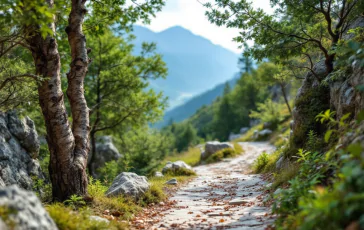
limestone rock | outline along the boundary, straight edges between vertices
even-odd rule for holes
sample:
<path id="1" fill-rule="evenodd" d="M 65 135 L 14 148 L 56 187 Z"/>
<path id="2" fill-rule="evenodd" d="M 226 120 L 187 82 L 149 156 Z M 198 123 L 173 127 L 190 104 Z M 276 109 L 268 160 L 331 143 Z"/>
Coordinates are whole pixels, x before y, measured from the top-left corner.
<path id="1" fill-rule="evenodd" d="M 178 183 L 177 179 L 174 178 L 166 182 L 166 184 L 173 185 L 177 185 Z"/>
<path id="2" fill-rule="evenodd" d="M 133 197 L 133 198 L 138 199 L 148 190 L 150 186 L 145 176 L 140 176 L 134 173 L 128 172 L 123 172 L 116 177 L 113 182 L 109 189 L 106 191 L 106 195 L 109 196 L 114 196 L 123 195 Z"/>
<path id="3" fill-rule="evenodd" d="M 235 140 L 241 137 L 241 134 L 237 134 L 231 133 L 229 135 L 229 139 L 228 137 L 229 141 L 231 141 Z"/>
<path id="4" fill-rule="evenodd" d="M 12 185 L 12 186 L 0 188 L 0 206 L 6 208 L 11 211 L 8 218 L 15 226 L 15 230 L 49 230 L 58 229 L 53 221 L 42 205 L 41 201 L 38 198 L 33 192 L 27 191 L 20 188 L 16 185 Z M 7 220 L 3 220 L 5 224 Z"/>
<path id="5" fill-rule="evenodd" d="M 37 159 L 34 158 L 38 156 L 39 146 L 38 136 L 35 129 L 33 121 L 28 118 L 20 119 L 14 111 L 4 113 L 0 111 L 0 186 L 6 186 L 16 184 L 25 189 L 31 190 L 33 182 L 31 178 L 33 176 L 40 179 L 44 179 L 44 177 Z"/>
<path id="6" fill-rule="evenodd" d="M 192 170 L 192 167 L 187 164 L 183 161 L 177 161 L 175 162 L 167 162 L 166 166 L 162 169 L 162 172 L 164 175 L 167 171 L 171 169 L 171 170 L 175 170 L 180 168 L 184 168 L 187 169 Z"/>
<path id="7" fill-rule="evenodd" d="M 109 223 L 110 221 L 107 219 L 102 217 L 96 216 L 89 216 L 89 219 L 94 221 L 101 222 Z"/>
<path id="8" fill-rule="evenodd" d="M 164 175 L 160 172 L 155 172 L 154 176 L 157 177 L 164 177 Z"/>
<path id="9" fill-rule="evenodd" d="M 118 150 L 113 143 L 112 138 L 111 136 L 102 136 L 97 139 L 96 147 L 95 156 L 89 155 L 89 164 L 94 177 L 98 177 L 97 173 L 97 169 L 101 168 L 101 167 L 105 166 L 105 163 L 115 160 L 117 160 L 122 157 Z"/>
<path id="10" fill-rule="evenodd" d="M 210 156 L 220 150 L 228 148 L 233 149 L 234 149 L 234 146 L 230 143 L 226 142 L 210 141 L 212 142 L 207 142 L 205 145 L 205 151 L 201 153 L 201 160 L 205 160 Z"/>
<path id="11" fill-rule="evenodd" d="M 249 128 L 247 127 L 242 127 L 240 130 L 240 134 L 245 134 L 248 130 L 249 132 Z"/>
<path id="12" fill-rule="evenodd" d="M 254 139 L 261 140 L 266 138 L 273 133 L 272 131 L 268 129 L 265 129 L 260 131 L 254 132 Z"/>

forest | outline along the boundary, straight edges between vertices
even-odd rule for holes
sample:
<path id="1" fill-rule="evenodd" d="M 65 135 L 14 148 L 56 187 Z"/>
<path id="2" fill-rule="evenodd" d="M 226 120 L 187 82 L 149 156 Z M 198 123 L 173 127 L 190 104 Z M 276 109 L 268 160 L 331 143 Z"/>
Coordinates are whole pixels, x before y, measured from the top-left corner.
<path id="1" fill-rule="evenodd" d="M 210 104 L 204 105 L 188 118 L 182 121 L 166 120 L 163 127 L 157 126 L 169 106 L 168 99 L 162 91 L 155 90 L 152 85 L 156 80 L 168 77 L 169 70 L 162 53 L 158 52 L 158 43 L 142 43 L 141 47 L 135 46 L 136 37 L 132 28 L 139 23 L 150 24 L 169 1 L 162 0 L 0 0 L 0 148 L 0 229 L 203 229 L 220 228 L 285 229 L 364 229 L 364 89 L 364 0 L 269 0 L 273 14 L 257 8 L 248 0 L 197 0 L 204 8 L 206 19 L 214 26 L 239 29 L 239 36 L 232 38 L 242 51 L 236 63 L 239 71 L 236 83 L 226 82 L 223 93 Z M 239 213 L 249 207 L 258 215 L 258 206 L 265 207 L 263 215 L 246 224 Z M 213 206 L 206 212 L 188 207 L 201 206 L 191 192 L 196 186 L 207 206 Z M 169 212 L 177 212 L 186 209 L 182 216 L 194 216 L 180 223 Z M 173 199 L 183 194 L 191 201 L 184 206 Z M 236 204 L 231 202 L 246 196 L 253 199 Z M 250 185 L 255 191 L 243 196 Z M 218 179 L 229 181 L 219 187 Z M 234 170 L 220 172 L 219 167 Z M 240 160 L 238 165 L 233 165 L 235 159 Z M 205 188 L 202 183 L 213 183 Z M 225 191 L 222 197 L 216 191 Z"/>

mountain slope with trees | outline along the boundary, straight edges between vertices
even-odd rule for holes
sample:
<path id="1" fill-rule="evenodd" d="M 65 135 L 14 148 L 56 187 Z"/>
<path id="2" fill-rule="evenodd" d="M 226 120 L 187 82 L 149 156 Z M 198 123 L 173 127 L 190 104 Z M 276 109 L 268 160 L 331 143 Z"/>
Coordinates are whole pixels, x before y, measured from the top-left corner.
<path id="1" fill-rule="evenodd" d="M 206 91 L 211 89 L 217 85 L 231 79 L 238 71 L 236 64 L 238 60 L 238 55 L 218 45 L 213 44 L 208 40 L 192 33 L 186 29 L 178 26 L 166 29 L 166 30 L 156 33 L 144 27 L 134 26 L 133 32 L 136 36 L 134 43 L 136 46 L 136 52 L 138 52 L 143 42 L 151 42 L 156 43 L 157 47 L 156 51 L 162 55 L 162 59 L 166 62 L 168 69 L 168 75 L 166 79 L 158 79 L 150 83 L 152 88 L 158 92 L 163 91 L 165 96 L 169 97 L 169 106 L 172 108 L 185 102 L 193 96 L 198 95 Z"/>

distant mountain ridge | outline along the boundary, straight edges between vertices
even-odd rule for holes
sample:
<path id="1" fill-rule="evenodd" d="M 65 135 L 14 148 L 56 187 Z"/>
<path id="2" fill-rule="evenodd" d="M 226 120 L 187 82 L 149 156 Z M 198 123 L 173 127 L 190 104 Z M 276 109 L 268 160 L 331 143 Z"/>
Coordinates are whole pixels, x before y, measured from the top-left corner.
<path id="1" fill-rule="evenodd" d="M 151 82 L 151 87 L 158 91 L 163 91 L 165 95 L 169 97 L 169 101 L 170 109 L 182 104 L 191 98 L 213 88 L 213 87 L 226 81 L 232 78 L 238 70 L 237 65 L 239 55 L 220 46 L 214 44 L 207 39 L 197 35 L 182 27 L 178 26 L 172 27 L 158 33 L 152 31 L 144 27 L 139 26 L 135 26 L 133 32 L 136 36 L 134 43 L 136 47 L 135 52 L 139 52 L 142 42 L 155 42 L 157 45 L 157 52 L 163 55 L 163 59 L 167 64 L 169 71 L 167 79 L 158 79 Z"/>
<path id="2" fill-rule="evenodd" d="M 224 83 L 222 83 L 207 91 L 192 98 L 186 102 L 182 105 L 176 107 L 170 110 L 165 113 L 163 121 L 156 124 L 155 127 L 160 128 L 166 126 L 171 121 L 176 122 L 180 122 L 190 117 L 196 113 L 202 106 L 212 104 L 218 97 L 223 95 L 224 87 L 227 82 L 231 87 L 235 86 L 238 80 L 240 75 L 237 74 L 234 78 Z"/>

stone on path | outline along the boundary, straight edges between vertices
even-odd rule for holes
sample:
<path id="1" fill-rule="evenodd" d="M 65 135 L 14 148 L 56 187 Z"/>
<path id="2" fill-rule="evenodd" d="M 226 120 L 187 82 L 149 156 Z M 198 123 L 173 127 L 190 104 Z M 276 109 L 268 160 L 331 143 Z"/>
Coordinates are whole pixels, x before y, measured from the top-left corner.
<path id="1" fill-rule="evenodd" d="M 158 177 L 164 177 L 164 175 L 160 172 L 155 172 L 155 175 L 153 176 Z"/>
<path id="2" fill-rule="evenodd" d="M 113 182 L 109 189 L 107 190 L 106 195 L 109 196 L 113 196 L 124 195 L 132 197 L 136 199 L 139 199 L 148 190 L 150 186 L 145 176 L 140 176 L 134 173 L 128 172 L 123 172 L 116 177 Z"/>
<path id="3" fill-rule="evenodd" d="M 187 164 L 183 161 L 178 161 L 174 162 L 167 162 L 166 166 L 162 169 L 162 173 L 164 174 L 168 172 L 170 170 L 177 170 L 181 168 L 185 168 L 186 169 L 192 170 L 192 167 Z"/>
<path id="4" fill-rule="evenodd" d="M 205 151 L 201 153 L 201 160 L 205 160 L 210 156 L 220 150 L 229 148 L 230 149 L 234 149 L 234 148 L 233 144 L 226 142 L 210 141 L 212 142 L 207 142 L 205 145 Z"/>
<path id="5" fill-rule="evenodd" d="M 166 184 L 173 185 L 177 185 L 178 183 L 177 179 L 174 178 L 166 182 Z"/>
<path id="6" fill-rule="evenodd" d="M 249 201 L 244 199 L 236 198 L 238 199 L 234 199 L 229 202 L 229 205 L 238 205 L 247 204 L 252 201 Z"/>
<path id="7" fill-rule="evenodd" d="M 89 216 L 89 219 L 94 221 L 103 222 L 109 223 L 110 221 L 107 219 L 102 217 L 96 216 Z"/>

